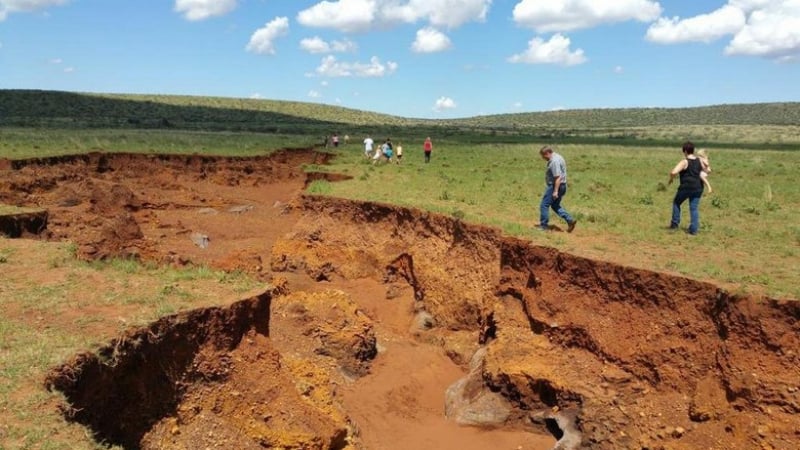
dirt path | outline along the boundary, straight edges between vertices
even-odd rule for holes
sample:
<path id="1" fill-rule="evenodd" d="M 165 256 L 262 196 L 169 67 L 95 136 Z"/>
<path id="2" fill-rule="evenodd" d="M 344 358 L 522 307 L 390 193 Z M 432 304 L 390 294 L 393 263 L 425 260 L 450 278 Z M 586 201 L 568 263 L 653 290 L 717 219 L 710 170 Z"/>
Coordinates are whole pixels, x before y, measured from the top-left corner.
<path id="1" fill-rule="evenodd" d="M 341 385 L 342 404 L 355 425 L 364 448 L 374 450 L 435 449 L 445 450 L 524 449 L 528 450 L 551 449 L 556 440 L 541 428 L 538 433 L 531 429 L 523 430 L 484 429 L 458 425 L 445 417 L 445 390 L 466 374 L 465 370 L 453 362 L 445 353 L 443 347 L 413 336 L 413 291 L 408 287 L 401 289 L 396 297 L 387 300 L 387 285 L 372 279 L 338 280 L 332 283 L 309 283 L 305 277 L 289 276 L 291 289 L 311 292 L 332 288 L 347 292 L 372 321 L 375 326 L 379 353 L 371 363 L 368 375 Z M 277 346 L 281 347 L 293 345 L 290 340 Z"/>
<path id="2" fill-rule="evenodd" d="M 374 450 L 431 449 L 454 450 L 515 449 L 551 449 L 555 443 L 555 438 L 523 431 L 483 430 L 477 428 L 460 426 L 444 417 L 444 391 L 465 374 L 444 355 L 441 348 L 417 344 L 407 339 L 393 339 L 387 336 L 384 351 L 374 361 L 371 373 L 343 390 L 343 405 L 358 427 L 365 448 Z"/>

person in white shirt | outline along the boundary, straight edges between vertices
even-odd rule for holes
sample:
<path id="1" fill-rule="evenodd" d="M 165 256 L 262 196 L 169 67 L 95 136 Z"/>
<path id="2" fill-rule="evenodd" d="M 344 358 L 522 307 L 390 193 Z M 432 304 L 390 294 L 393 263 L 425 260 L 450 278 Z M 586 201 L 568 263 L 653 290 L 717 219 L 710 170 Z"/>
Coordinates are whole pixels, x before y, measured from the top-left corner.
<path id="1" fill-rule="evenodd" d="M 364 154 L 366 158 L 370 158 L 372 155 L 374 142 L 372 138 L 368 135 L 364 140 Z"/>

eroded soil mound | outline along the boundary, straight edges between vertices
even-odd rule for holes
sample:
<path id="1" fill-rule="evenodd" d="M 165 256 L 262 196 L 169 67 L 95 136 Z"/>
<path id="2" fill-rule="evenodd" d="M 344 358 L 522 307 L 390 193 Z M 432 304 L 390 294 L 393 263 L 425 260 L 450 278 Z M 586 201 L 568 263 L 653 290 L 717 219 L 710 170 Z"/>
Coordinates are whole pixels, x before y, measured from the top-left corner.
<path id="1" fill-rule="evenodd" d="M 795 302 L 737 296 L 709 284 L 585 259 L 501 235 L 497 230 L 471 225 L 443 216 L 394 206 L 298 195 L 308 179 L 298 167 L 326 158 L 307 150 L 251 159 L 118 155 L 92 155 L 12 163 L 0 184 L 0 202 L 47 208 L 51 216 L 46 237 L 75 240 L 80 255 L 88 258 L 127 255 L 173 264 L 203 263 L 229 270 L 243 270 L 283 288 L 268 295 L 268 319 L 253 298 L 231 309 L 204 310 L 167 318 L 144 330 L 133 331 L 95 354 L 83 354 L 50 374 L 49 384 L 68 394 L 67 416 L 89 425 L 99 438 L 131 448 L 194 448 L 200 442 L 231 448 L 269 447 L 403 449 L 551 448 L 559 437 L 558 448 L 643 449 L 735 449 L 800 447 L 800 356 L 800 306 Z M 139 395 L 146 399 L 141 406 L 118 400 Z M 460 427 L 456 423 L 490 427 L 492 432 Z"/>
<path id="2" fill-rule="evenodd" d="M 426 334 L 437 337 L 448 352 L 463 361 L 466 348 L 457 330 L 472 330 L 473 343 L 486 349 L 481 376 L 491 391 L 500 393 L 535 422 L 552 418 L 552 412 L 564 411 L 574 417 L 586 448 L 793 448 L 800 444 L 800 395 L 797 388 L 800 377 L 800 304 L 794 301 L 781 301 L 737 296 L 706 283 L 588 260 L 499 235 L 496 231 L 427 213 L 389 206 L 312 197 L 303 199 L 304 216 L 288 236 L 273 247 L 273 269 L 295 268 L 311 275 L 325 271 L 327 278 L 361 276 L 363 261 L 376 261 L 385 268 L 385 280 L 398 275 L 412 285 L 419 300 L 437 325 Z M 364 234 L 360 231 L 377 220 L 388 226 L 388 232 Z"/>
<path id="3" fill-rule="evenodd" d="M 47 227 L 39 226 L 36 231 L 48 239 L 73 241 L 76 245 L 78 257 L 89 259 L 130 256 L 178 264 L 199 260 L 225 269 L 234 268 L 258 275 L 261 270 L 258 260 L 269 253 L 269 245 L 260 245 L 259 239 L 270 241 L 289 225 L 283 219 L 289 203 L 307 181 L 302 165 L 324 163 L 329 156 L 309 150 L 285 150 L 269 156 L 248 158 L 226 158 L 203 156 L 120 154 L 95 153 L 7 162 L 0 184 L 0 204 L 40 208 L 48 211 Z M 246 262 L 239 256 L 244 252 L 249 254 Z"/>

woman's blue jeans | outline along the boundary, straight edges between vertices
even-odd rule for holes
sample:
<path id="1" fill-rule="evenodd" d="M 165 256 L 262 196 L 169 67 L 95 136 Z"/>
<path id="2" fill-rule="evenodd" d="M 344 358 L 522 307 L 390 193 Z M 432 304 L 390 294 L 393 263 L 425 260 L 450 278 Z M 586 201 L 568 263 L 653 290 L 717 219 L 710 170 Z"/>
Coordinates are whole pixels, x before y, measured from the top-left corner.
<path id="1" fill-rule="evenodd" d="M 672 216 L 670 226 L 670 228 L 678 228 L 681 220 L 681 206 L 688 198 L 689 202 L 690 224 L 688 230 L 688 234 L 697 234 L 700 225 L 699 216 L 699 204 L 703 191 L 688 192 L 679 190 L 676 195 L 673 201 Z"/>
<path id="2" fill-rule="evenodd" d="M 557 199 L 553 199 L 554 185 L 548 185 L 542 197 L 540 205 L 540 227 L 543 229 L 548 229 L 549 225 L 549 209 L 552 208 L 554 212 L 568 223 L 571 223 L 573 220 L 572 216 L 561 206 L 561 202 L 567 191 L 566 183 L 559 186 L 559 195 Z"/>

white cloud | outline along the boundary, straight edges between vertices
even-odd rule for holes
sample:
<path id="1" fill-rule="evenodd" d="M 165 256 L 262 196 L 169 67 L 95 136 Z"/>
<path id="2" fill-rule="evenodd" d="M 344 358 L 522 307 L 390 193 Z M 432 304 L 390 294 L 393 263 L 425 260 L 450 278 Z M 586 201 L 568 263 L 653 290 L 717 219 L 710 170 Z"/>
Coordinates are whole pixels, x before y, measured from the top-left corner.
<path id="1" fill-rule="evenodd" d="M 322 80 L 320 83 L 321 86 L 326 87 L 330 84 L 329 83 L 327 80 Z"/>
<path id="2" fill-rule="evenodd" d="M 287 17 L 277 17 L 263 27 L 255 31 L 252 35 L 249 42 L 246 47 L 246 50 L 257 54 L 275 54 L 274 40 L 287 34 L 289 30 L 289 25 Z"/>
<path id="3" fill-rule="evenodd" d="M 264 97 L 259 93 L 254 93 L 249 96 L 250 99 L 263 99 Z"/>
<path id="4" fill-rule="evenodd" d="M 622 66 L 618 65 L 614 67 L 613 72 L 616 74 L 620 74 L 624 73 L 624 69 Z"/>
<path id="5" fill-rule="evenodd" d="M 71 73 L 75 71 L 74 67 L 67 67 L 63 69 L 64 73 Z"/>
<path id="6" fill-rule="evenodd" d="M 183 15 L 186 20 L 195 21 L 205 20 L 212 17 L 225 15 L 237 7 L 237 0 L 175 0 L 175 6 L 173 10 Z"/>
<path id="7" fill-rule="evenodd" d="M 381 2 L 380 15 L 383 19 L 390 23 L 397 21 L 411 23 L 426 19 L 432 26 L 451 28 L 455 28 L 469 22 L 476 21 L 481 22 L 485 20 L 493 0 L 409 0 L 405 5 L 398 1 L 386 0 Z"/>
<path id="8" fill-rule="evenodd" d="M 25 12 L 32 12 L 52 6 L 59 6 L 67 3 L 70 0 L 0 0 L 0 21 L 4 21 L 10 13 Z"/>
<path id="9" fill-rule="evenodd" d="M 646 40 L 662 44 L 669 44 L 687 42 L 710 42 L 725 36 L 734 34 L 744 27 L 746 19 L 745 13 L 739 8 L 730 5 L 726 5 L 710 13 L 703 14 L 682 20 L 678 17 L 668 18 L 660 18 L 648 28 L 646 35 Z"/>
<path id="10" fill-rule="evenodd" d="M 543 39 L 536 37 L 529 41 L 527 50 L 521 53 L 513 55 L 507 59 L 510 63 L 540 64 L 557 64 L 565 66 L 569 66 L 581 64 L 587 60 L 582 49 L 578 49 L 574 51 L 570 50 L 570 39 L 560 34 L 555 34 L 546 43 Z"/>
<path id="11" fill-rule="evenodd" d="M 452 44 L 448 36 L 441 32 L 431 27 L 427 27 L 417 31 L 416 38 L 411 47 L 414 52 L 421 53 L 433 53 L 446 50 L 452 47 Z"/>
<path id="12" fill-rule="evenodd" d="M 433 111 L 440 112 L 447 109 L 453 109 L 457 107 L 456 102 L 451 98 L 442 96 L 437 99 L 433 108 Z"/>
<path id="13" fill-rule="evenodd" d="M 60 58 L 54 58 L 48 61 L 50 62 L 48 63 L 57 65 L 62 63 L 64 61 Z"/>
<path id="14" fill-rule="evenodd" d="M 725 49 L 725 55 L 736 55 L 759 56 L 782 61 L 792 61 L 800 59 L 800 0 L 784 0 L 769 2 L 739 2 L 743 3 L 758 3 L 757 8 L 750 12 L 746 25 L 736 34 Z"/>
<path id="15" fill-rule="evenodd" d="M 320 98 L 321 96 L 321 95 L 318 91 L 312 90 L 311 89 L 308 93 L 308 97 L 313 98 Z"/>
<path id="16" fill-rule="evenodd" d="M 522 0 L 514 7 L 513 14 L 514 21 L 519 25 L 535 29 L 539 32 L 560 32 L 593 27 L 601 24 L 621 22 L 633 20 L 644 22 L 651 22 L 660 16 L 662 9 L 658 2 L 649 0 L 551 0 L 547 1 L 535 0 Z"/>
<path id="17" fill-rule="evenodd" d="M 376 17 L 377 5 L 377 0 L 340 0 L 338 1 L 323 1 L 298 13 L 297 20 L 300 24 L 310 27 L 331 28 L 346 32 L 359 32 L 368 30 Z"/>
<path id="18" fill-rule="evenodd" d="M 305 38 L 300 41 L 300 48 L 310 53 L 330 53 L 330 45 L 325 41 L 319 37 L 316 36 L 312 38 Z"/>
<path id="19" fill-rule="evenodd" d="M 368 63 L 363 63 L 357 62 L 351 63 L 338 61 L 334 56 L 330 55 L 323 58 L 320 65 L 316 70 L 317 74 L 326 77 L 381 77 L 389 75 L 395 72 L 398 67 L 397 63 L 388 60 L 386 64 L 381 63 L 380 58 L 373 56 Z"/>
<path id="20" fill-rule="evenodd" d="M 512 107 L 515 109 L 522 109 L 523 105 L 522 102 L 517 101 L 519 102 L 513 102 Z"/>
<path id="21" fill-rule="evenodd" d="M 733 37 L 724 50 L 726 55 L 758 56 L 781 61 L 791 61 L 800 59 L 800 0 L 729 0 L 727 4 L 711 12 L 684 19 L 676 18 L 661 18 L 649 28 L 646 37 L 650 41 L 665 44 L 700 41 L 707 42 L 729 35 Z"/>
<path id="22" fill-rule="evenodd" d="M 355 52 L 358 47 L 355 43 L 347 39 L 340 41 L 335 40 L 331 42 L 331 50 L 335 52 Z"/>
<path id="23" fill-rule="evenodd" d="M 493 0 L 338 0 L 336 1 L 322 1 L 298 13 L 297 21 L 304 26 L 335 29 L 344 32 L 364 32 L 377 27 L 390 26 L 396 23 L 413 23 L 426 20 L 430 25 L 437 27 L 455 28 L 472 21 L 485 21 Z"/>
<path id="24" fill-rule="evenodd" d="M 347 39 L 340 41 L 335 40 L 329 43 L 317 36 L 312 37 L 314 38 L 305 38 L 300 41 L 300 48 L 312 54 L 339 52 L 353 52 L 357 49 L 357 45 L 353 42 Z"/>

